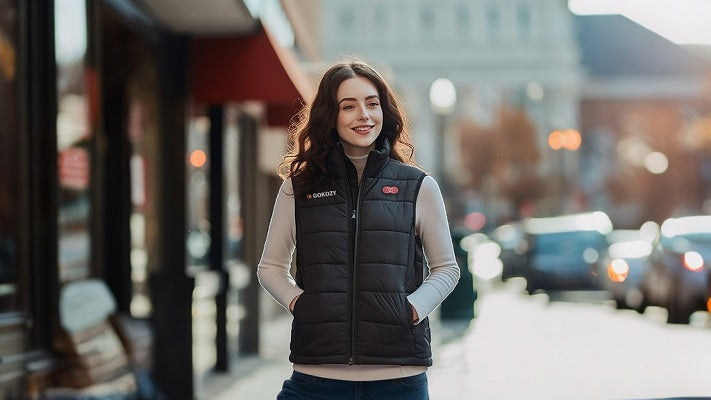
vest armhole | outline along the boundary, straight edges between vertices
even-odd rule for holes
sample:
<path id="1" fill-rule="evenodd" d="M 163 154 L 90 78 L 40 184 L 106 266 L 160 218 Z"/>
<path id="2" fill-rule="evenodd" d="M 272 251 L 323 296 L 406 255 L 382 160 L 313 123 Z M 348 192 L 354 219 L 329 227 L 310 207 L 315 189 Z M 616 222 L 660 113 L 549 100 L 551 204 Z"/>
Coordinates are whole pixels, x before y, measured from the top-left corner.
<path id="1" fill-rule="evenodd" d="M 416 186 L 413 210 L 413 226 L 415 242 L 415 262 L 414 262 L 416 282 L 416 287 L 419 287 L 422 283 L 424 279 L 424 256 L 421 239 L 416 230 L 417 218 L 417 200 L 419 196 L 419 192 L 422 184 L 427 175 L 423 172 L 419 178 Z M 418 266 L 418 255 L 420 264 Z"/>
<path id="2" fill-rule="evenodd" d="M 415 191 L 414 203 L 415 205 L 414 209 L 416 210 L 417 201 L 419 196 L 419 192 L 421 188 L 422 184 L 424 180 L 427 176 L 427 174 L 423 173 L 422 173 L 419 178 L 417 182 L 417 185 Z M 416 216 L 417 215 L 413 216 L 416 217 Z"/>

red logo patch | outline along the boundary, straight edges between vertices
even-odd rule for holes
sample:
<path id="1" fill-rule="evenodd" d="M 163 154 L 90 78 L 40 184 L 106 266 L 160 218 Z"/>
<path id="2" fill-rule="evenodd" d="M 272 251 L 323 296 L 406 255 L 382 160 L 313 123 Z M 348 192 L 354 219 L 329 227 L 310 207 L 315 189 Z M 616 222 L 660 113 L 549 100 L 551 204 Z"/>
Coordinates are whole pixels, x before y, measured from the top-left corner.
<path id="1" fill-rule="evenodd" d="M 399 191 L 398 187 L 394 186 L 384 186 L 382 189 L 383 193 L 388 194 L 397 194 Z"/>

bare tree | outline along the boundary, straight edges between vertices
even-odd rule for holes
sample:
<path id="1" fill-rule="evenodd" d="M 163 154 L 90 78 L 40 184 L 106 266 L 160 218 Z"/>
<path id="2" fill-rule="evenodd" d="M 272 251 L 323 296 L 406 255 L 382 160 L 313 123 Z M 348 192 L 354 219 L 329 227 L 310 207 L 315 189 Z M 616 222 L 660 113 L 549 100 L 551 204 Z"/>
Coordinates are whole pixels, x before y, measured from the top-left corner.
<path id="1" fill-rule="evenodd" d="M 520 208 L 525 202 L 539 197 L 545 192 L 545 185 L 536 173 L 540 155 L 536 138 L 535 128 L 523 109 L 504 106 L 499 110 L 496 124 L 491 127 L 484 127 L 471 120 L 459 122 L 461 157 L 464 167 L 470 175 L 469 187 L 479 191 L 484 190 L 483 185 L 488 179 L 493 180 L 496 194 L 510 200 L 513 205 L 512 218 L 517 218 Z"/>

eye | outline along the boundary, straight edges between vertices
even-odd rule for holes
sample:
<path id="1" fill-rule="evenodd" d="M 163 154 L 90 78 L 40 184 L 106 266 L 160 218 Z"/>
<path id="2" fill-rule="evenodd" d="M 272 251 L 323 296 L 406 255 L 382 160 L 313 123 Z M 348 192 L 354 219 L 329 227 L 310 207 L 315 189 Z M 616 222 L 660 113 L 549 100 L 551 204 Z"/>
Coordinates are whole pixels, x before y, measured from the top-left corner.
<path id="1" fill-rule="evenodd" d="M 378 107 L 380 104 L 377 102 L 372 102 L 368 104 L 370 107 Z"/>
<path id="2" fill-rule="evenodd" d="M 341 108 L 344 110 L 350 110 L 355 108 L 355 106 L 351 105 L 345 105 Z"/>

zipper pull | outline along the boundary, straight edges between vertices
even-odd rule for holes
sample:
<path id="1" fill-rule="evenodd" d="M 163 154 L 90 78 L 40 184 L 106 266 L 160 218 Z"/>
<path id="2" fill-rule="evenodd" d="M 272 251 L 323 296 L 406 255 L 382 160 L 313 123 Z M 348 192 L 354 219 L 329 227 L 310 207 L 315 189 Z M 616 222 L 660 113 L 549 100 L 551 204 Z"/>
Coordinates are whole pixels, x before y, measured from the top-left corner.
<path id="1" fill-rule="evenodd" d="M 356 218 L 356 209 L 353 209 L 352 211 L 352 215 L 351 217 L 354 221 Z"/>

